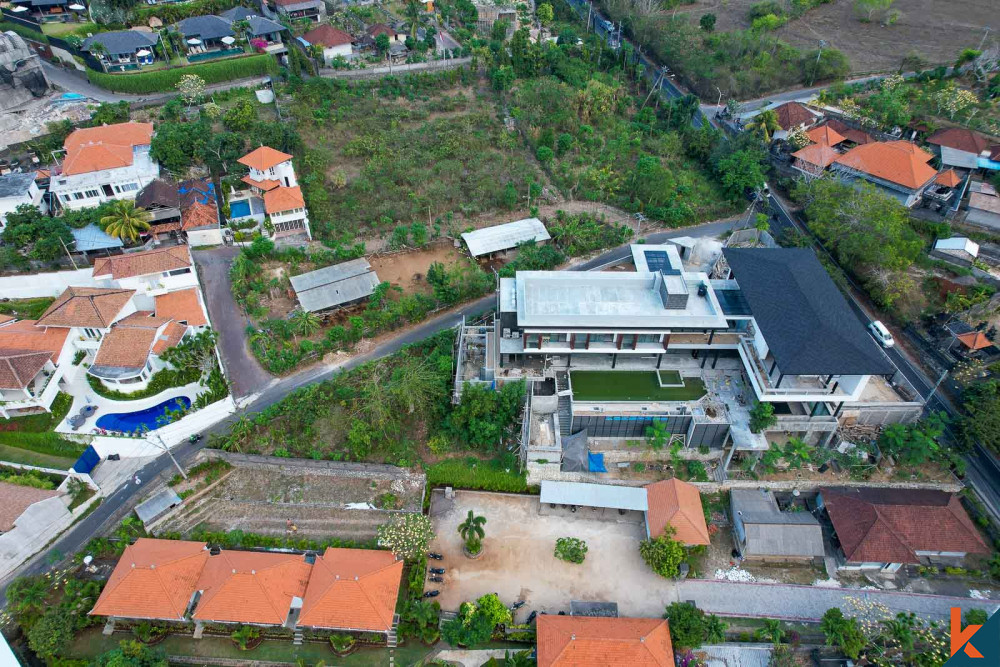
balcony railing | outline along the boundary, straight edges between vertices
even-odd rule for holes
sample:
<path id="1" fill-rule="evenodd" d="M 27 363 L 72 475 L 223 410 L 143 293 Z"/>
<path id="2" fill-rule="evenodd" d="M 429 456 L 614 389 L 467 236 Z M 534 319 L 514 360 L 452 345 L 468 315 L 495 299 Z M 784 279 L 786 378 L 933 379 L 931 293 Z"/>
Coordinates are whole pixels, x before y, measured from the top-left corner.
<path id="1" fill-rule="evenodd" d="M 838 389 L 832 391 L 820 378 L 812 376 L 784 376 L 781 382 L 787 381 L 789 385 L 779 387 L 776 382 L 772 380 L 764 363 L 759 357 L 750 337 L 742 337 L 739 343 L 738 349 L 746 367 L 751 380 L 759 394 L 767 394 L 788 396 L 797 395 L 810 395 L 846 398 L 850 395 Z"/>

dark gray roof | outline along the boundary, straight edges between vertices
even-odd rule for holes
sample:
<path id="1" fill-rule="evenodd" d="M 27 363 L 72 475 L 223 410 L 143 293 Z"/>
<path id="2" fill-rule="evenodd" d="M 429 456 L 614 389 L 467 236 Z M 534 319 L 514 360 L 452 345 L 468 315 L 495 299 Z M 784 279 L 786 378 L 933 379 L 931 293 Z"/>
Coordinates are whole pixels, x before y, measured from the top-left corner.
<path id="1" fill-rule="evenodd" d="M 285 26 L 264 17 L 256 16 L 247 20 L 250 26 L 250 34 L 254 36 L 269 34 L 285 30 Z"/>
<path id="2" fill-rule="evenodd" d="M 371 269 L 370 264 L 363 258 L 352 260 L 289 278 L 290 282 L 304 310 L 314 312 L 354 301 L 371 295 L 379 283 L 377 276 Z"/>
<path id="3" fill-rule="evenodd" d="M 731 505 L 734 516 L 743 522 L 746 539 L 744 556 L 777 557 L 820 557 L 824 555 L 824 546 L 821 527 L 817 519 L 809 512 L 780 512 L 772 492 L 760 489 L 732 489 L 731 494 Z"/>
<path id="4" fill-rule="evenodd" d="M 237 6 L 220 13 L 221 17 L 230 21 L 234 21 L 246 19 L 252 16 L 258 16 L 259 12 L 258 11 L 241 6 Z"/>
<path id="5" fill-rule="evenodd" d="M 36 176 L 35 172 L 29 172 L 27 173 L 11 173 L 0 177 L 0 198 L 13 197 L 18 197 L 27 193 Z"/>
<path id="6" fill-rule="evenodd" d="M 724 255 L 781 372 L 787 375 L 877 375 L 894 373 L 895 369 L 876 344 L 827 273 L 812 250 L 807 248 L 730 248 L 724 250 Z"/>
<path id="7" fill-rule="evenodd" d="M 205 15 L 185 19 L 177 23 L 178 30 L 187 38 L 198 37 L 203 40 L 218 39 L 227 36 L 233 36 L 230 21 L 215 15 Z"/>
<path id="8" fill-rule="evenodd" d="M 132 30 L 99 33 L 86 38 L 82 44 L 83 50 L 88 51 L 92 44 L 99 43 L 103 45 L 109 54 L 113 55 L 122 54 L 132 54 L 143 48 L 149 48 L 156 44 L 158 40 L 155 33 L 148 33 Z"/>

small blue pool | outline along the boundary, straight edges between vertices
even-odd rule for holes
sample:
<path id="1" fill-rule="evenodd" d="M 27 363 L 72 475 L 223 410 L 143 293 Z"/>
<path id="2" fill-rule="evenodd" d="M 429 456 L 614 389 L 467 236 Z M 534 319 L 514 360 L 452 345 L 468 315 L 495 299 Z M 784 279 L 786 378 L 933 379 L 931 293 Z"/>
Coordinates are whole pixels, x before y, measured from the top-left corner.
<path id="1" fill-rule="evenodd" d="M 128 413 L 113 413 L 100 416 L 96 422 L 96 426 L 101 429 L 130 433 L 146 430 L 155 430 L 166 423 L 164 418 L 168 411 L 185 410 L 191 407 L 191 400 L 185 396 L 180 396 L 163 402 L 155 406 L 140 411 Z"/>
<path id="2" fill-rule="evenodd" d="M 230 203 L 230 218 L 233 219 L 247 217 L 251 215 L 251 210 L 249 201 L 244 199 L 236 201 Z"/>

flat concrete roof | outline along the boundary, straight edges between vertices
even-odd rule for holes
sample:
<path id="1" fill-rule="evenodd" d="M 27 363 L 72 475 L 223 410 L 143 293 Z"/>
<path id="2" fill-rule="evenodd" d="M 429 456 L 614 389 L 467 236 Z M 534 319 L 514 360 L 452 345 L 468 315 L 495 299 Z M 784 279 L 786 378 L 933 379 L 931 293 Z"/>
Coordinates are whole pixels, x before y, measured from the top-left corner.
<path id="1" fill-rule="evenodd" d="M 514 248 L 519 244 L 532 240 L 539 242 L 545 241 L 551 238 L 544 225 L 538 218 L 530 218 L 485 228 L 461 234 L 473 258 L 474 257 Z"/>
<path id="2" fill-rule="evenodd" d="M 517 273 L 514 296 L 519 327 L 594 328 L 727 328 L 726 318 L 705 274 L 685 273 L 673 280 L 687 285 L 689 294 L 685 308 L 667 309 L 656 287 L 660 273 L 522 271 Z M 697 294 L 700 283 L 708 288 L 705 297 Z M 501 285 L 501 311 L 505 303 L 504 289 Z"/>
<path id="3" fill-rule="evenodd" d="M 629 487 L 599 484 L 555 481 L 543 480 L 541 486 L 540 503 L 547 503 L 641 511 L 648 511 L 647 490 L 642 487 Z"/>

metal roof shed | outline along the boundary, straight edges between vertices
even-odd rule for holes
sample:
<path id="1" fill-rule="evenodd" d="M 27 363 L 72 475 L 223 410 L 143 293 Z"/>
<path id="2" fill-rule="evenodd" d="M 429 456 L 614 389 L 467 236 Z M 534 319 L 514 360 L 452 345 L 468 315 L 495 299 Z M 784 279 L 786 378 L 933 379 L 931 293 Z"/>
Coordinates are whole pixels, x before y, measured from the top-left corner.
<path id="1" fill-rule="evenodd" d="M 540 502 L 544 504 L 549 503 L 624 510 L 648 511 L 646 488 L 629 487 L 600 484 L 552 481 L 543 480 L 541 486 Z"/>
<path id="2" fill-rule="evenodd" d="M 537 242 L 547 241 L 551 238 L 544 225 L 538 218 L 529 218 L 461 234 L 471 255 L 476 257 L 514 248 L 521 243 L 533 240 Z"/>
<path id="3" fill-rule="evenodd" d="M 355 302 L 372 294 L 379 283 L 376 273 L 372 271 L 369 262 L 362 257 L 290 278 L 291 283 L 301 305 L 307 311 L 314 312 Z"/>
<path id="4" fill-rule="evenodd" d="M 178 494 L 172 489 L 168 487 L 155 494 L 147 500 L 135 507 L 135 511 L 139 519 L 143 522 L 144 526 L 148 526 L 154 520 L 170 509 L 180 504 L 182 500 Z"/>

